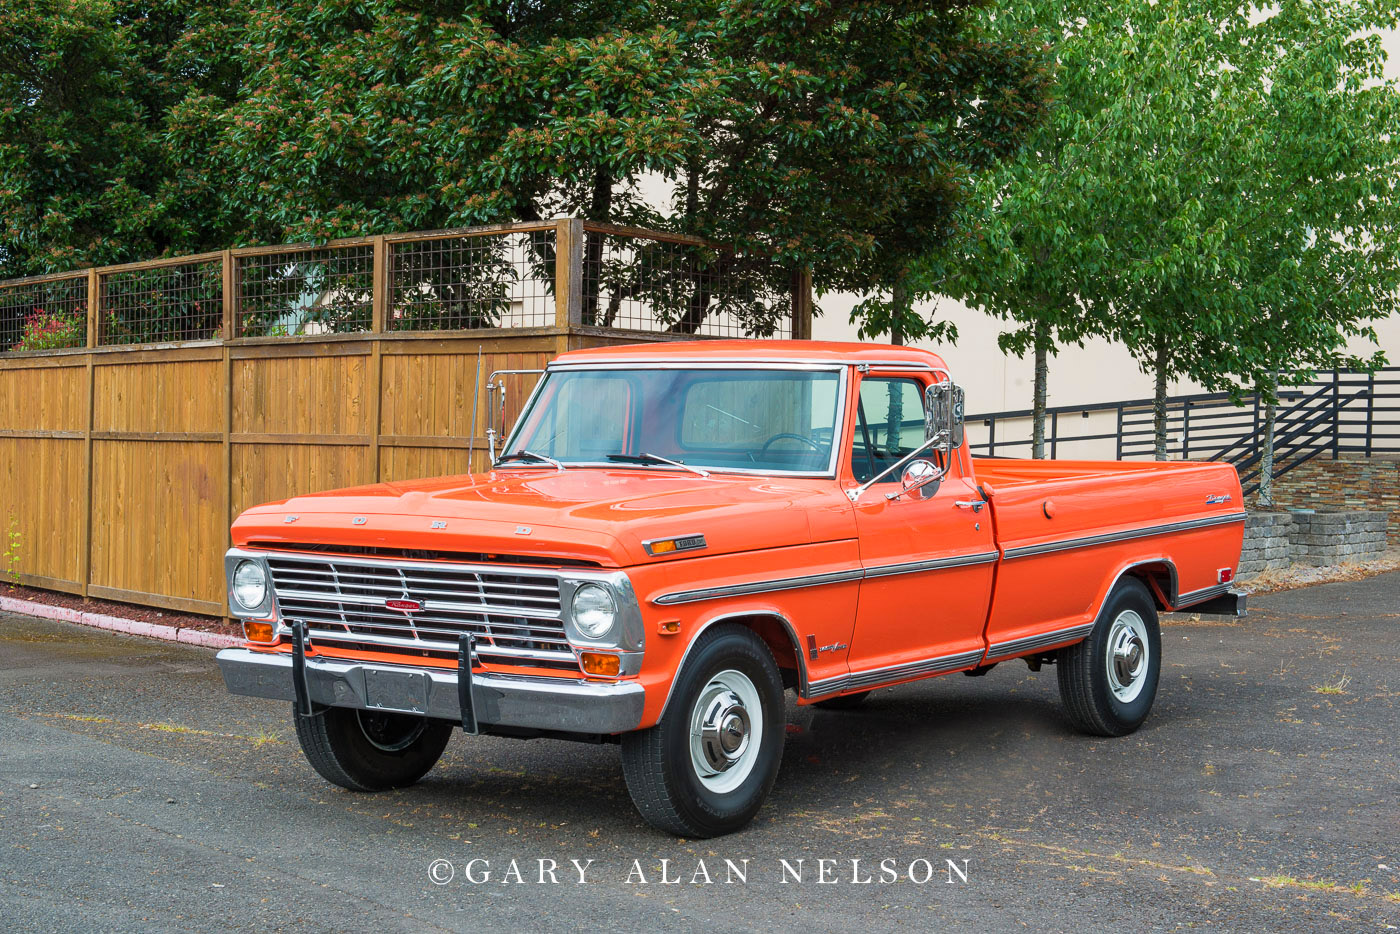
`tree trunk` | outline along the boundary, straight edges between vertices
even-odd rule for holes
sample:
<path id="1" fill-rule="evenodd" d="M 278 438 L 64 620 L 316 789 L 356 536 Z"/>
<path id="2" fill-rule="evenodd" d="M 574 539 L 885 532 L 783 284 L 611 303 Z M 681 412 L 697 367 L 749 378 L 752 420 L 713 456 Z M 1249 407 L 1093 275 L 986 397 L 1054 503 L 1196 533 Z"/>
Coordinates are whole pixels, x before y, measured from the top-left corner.
<path id="1" fill-rule="evenodd" d="M 582 323 L 588 325 L 598 324 L 599 286 L 602 280 L 602 257 L 606 235 L 599 233 L 587 233 L 585 237 L 585 247 L 582 272 L 585 285 L 583 296 Z M 610 219 L 610 207 L 613 188 L 613 178 L 601 169 L 596 172 L 589 210 L 589 220 L 607 223 Z"/>
<path id="2" fill-rule="evenodd" d="M 893 345 L 904 345 L 904 336 L 902 326 L 902 322 L 908 301 L 907 290 L 902 281 L 895 283 L 892 292 L 892 316 L 890 337 Z"/>
<path id="3" fill-rule="evenodd" d="M 1277 389 L 1277 376 L 1271 378 L 1268 387 L 1270 400 L 1265 405 L 1259 486 L 1256 505 L 1260 507 L 1272 507 L 1274 504 L 1272 492 L 1272 476 L 1274 464 L 1274 442 L 1276 418 L 1276 403 L 1274 399 Z"/>
<path id="4" fill-rule="evenodd" d="M 1154 427 L 1155 459 L 1159 461 L 1167 461 L 1167 379 L 1168 345 L 1165 333 L 1159 333 L 1156 338 L 1154 402 Z"/>
<path id="5" fill-rule="evenodd" d="M 1048 368 L 1049 328 L 1044 322 L 1037 320 L 1034 326 L 1034 365 L 1032 458 L 1043 460 L 1046 456 L 1046 423 Z"/>

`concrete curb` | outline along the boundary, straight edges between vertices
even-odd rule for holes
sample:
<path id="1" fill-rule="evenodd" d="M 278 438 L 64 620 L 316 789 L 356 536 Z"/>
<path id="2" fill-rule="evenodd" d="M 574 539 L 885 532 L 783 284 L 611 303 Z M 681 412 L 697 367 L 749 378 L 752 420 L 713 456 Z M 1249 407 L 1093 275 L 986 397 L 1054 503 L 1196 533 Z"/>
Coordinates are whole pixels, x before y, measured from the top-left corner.
<path id="1" fill-rule="evenodd" d="M 243 644 L 238 637 L 188 628 L 137 621 L 64 607 L 49 605 L 0 595 L 0 610 L 83 625 L 128 635 L 140 636 L 216 649 L 231 647 Z"/>

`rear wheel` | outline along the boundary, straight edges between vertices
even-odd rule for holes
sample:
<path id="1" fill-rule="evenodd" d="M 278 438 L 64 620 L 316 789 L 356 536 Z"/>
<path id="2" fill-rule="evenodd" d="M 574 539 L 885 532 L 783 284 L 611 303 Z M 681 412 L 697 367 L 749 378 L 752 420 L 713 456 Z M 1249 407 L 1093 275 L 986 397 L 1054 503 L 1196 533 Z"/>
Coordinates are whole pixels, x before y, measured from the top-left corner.
<path id="1" fill-rule="evenodd" d="M 1082 732 L 1102 736 L 1121 736 L 1135 731 L 1147 717 L 1152 706 L 1159 681 L 1161 648 L 1157 610 L 1146 585 L 1134 578 L 1124 579 L 1108 597 L 1089 636 L 1084 641 L 1060 650 L 1056 665 L 1061 696 L 1072 722 Z"/>
<path id="2" fill-rule="evenodd" d="M 784 741 L 784 710 L 782 681 L 769 648 L 752 632 L 742 627 L 725 625 L 707 630 L 699 638 L 684 669 L 679 674 L 665 713 L 656 726 L 622 736 L 622 759 L 627 787 L 640 814 L 654 827 L 683 837 L 705 838 L 734 832 L 747 824 L 761 807 L 777 775 Z"/>
<path id="3" fill-rule="evenodd" d="M 372 792 L 412 785 L 424 776 L 438 761 L 453 731 L 454 723 L 409 714 L 330 707 L 311 717 L 300 716 L 294 709 L 296 733 L 303 752 L 314 769 L 328 781 L 353 791 Z"/>

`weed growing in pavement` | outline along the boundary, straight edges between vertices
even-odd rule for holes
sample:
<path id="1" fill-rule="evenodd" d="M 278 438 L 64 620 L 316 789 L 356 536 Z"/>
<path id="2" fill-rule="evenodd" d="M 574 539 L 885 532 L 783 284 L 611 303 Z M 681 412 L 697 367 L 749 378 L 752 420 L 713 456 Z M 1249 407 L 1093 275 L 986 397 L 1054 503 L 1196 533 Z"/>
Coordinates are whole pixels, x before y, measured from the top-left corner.
<path id="1" fill-rule="evenodd" d="M 2 555 L 4 566 L 4 579 L 9 582 L 9 590 L 14 591 L 19 584 L 19 566 L 21 554 L 21 536 L 16 518 L 12 513 L 9 518 L 4 550 Z"/>
<path id="2" fill-rule="evenodd" d="M 1350 683 L 1352 679 L 1348 676 L 1343 675 L 1333 682 L 1319 685 L 1315 685 L 1311 688 L 1315 693 L 1324 694 L 1332 694 L 1339 695 L 1348 693 L 1345 689 Z"/>

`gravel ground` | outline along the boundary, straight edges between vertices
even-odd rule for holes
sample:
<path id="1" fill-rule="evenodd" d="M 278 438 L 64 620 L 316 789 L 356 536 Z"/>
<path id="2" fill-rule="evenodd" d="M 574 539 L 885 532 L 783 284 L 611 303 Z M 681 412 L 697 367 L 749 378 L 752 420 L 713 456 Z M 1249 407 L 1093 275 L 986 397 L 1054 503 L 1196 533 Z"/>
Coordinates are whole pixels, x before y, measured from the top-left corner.
<path id="1" fill-rule="evenodd" d="M 1153 715 L 1138 733 L 1114 740 L 1077 736 L 1061 714 L 1053 669 L 1035 675 L 1010 662 L 977 679 L 955 675 L 877 693 L 864 708 L 848 713 L 790 706 L 782 772 L 769 802 L 749 829 L 721 840 L 691 841 L 655 833 L 631 809 L 614 747 L 456 736 L 438 767 L 415 787 L 377 795 L 344 793 L 315 776 L 298 750 L 286 705 L 226 695 L 209 651 L 17 616 L 0 616 L 0 913 L 7 929 L 32 931 L 345 930 L 410 931 L 757 931 L 1036 930 L 1388 931 L 1400 928 L 1400 784 L 1395 745 L 1400 732 L 1400 573 L 1256 597 L 1248 619 L 1167 620 L 1162 683 Z M 538 881 L 540 859 L 557 863 L 559 884 Z M 784 882 L 783 860 L 801 863 L 802 882 Z M 584 885 L 576 884 L 572 860 L 593 860 Z M 731 882 L 725 859 L 747 867 L 747 879 Z M 882 883 L 883 860 L 896 871 L 897 882 Z M 834 882 L 820 882 L 822 859 Z"/>
<path id="2" fill-rule="evenodd" d="M 1283 569 L 1268 571 L 1240 581 L 1240 588 L 1252 594 L 1270 593 L 1323 583 L 1361 580 L 1379 574 L 1400 570 L 1400 547 L 1392 547 L 1368 560 L 1321 567 L 1311 567 L 1298 565 Z"/>

